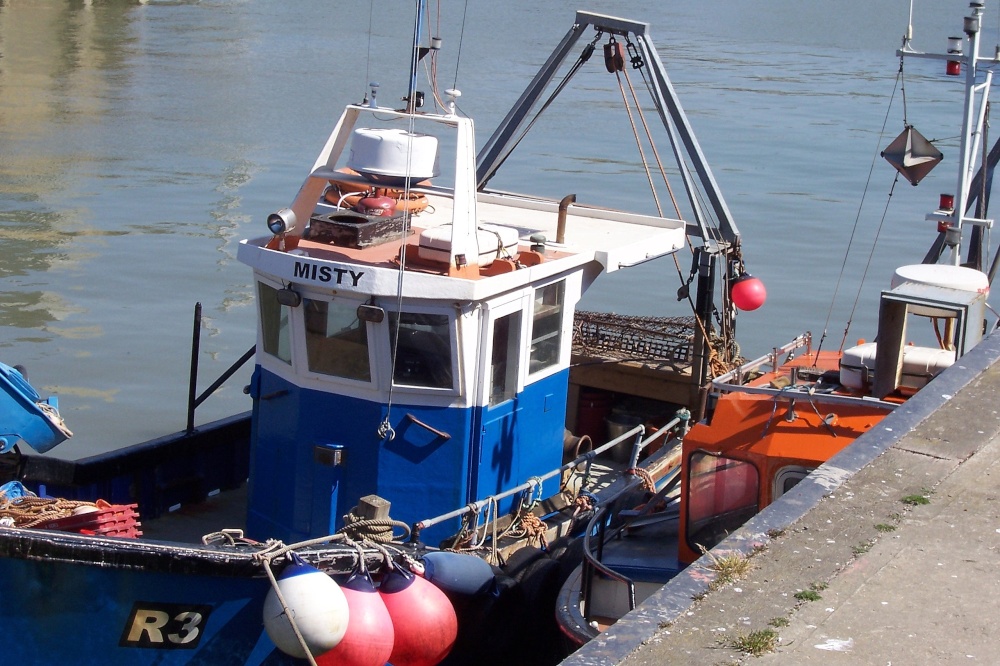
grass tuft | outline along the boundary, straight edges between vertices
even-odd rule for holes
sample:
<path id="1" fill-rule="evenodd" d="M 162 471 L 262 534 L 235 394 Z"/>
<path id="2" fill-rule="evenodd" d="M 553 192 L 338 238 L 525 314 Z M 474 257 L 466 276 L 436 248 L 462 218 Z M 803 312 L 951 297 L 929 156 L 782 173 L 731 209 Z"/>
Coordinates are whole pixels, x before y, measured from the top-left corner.
<path id="1" fill-rule="evenodd" d="M 731 648 L 752 656 L 758 657 L 775 650 L 778 640 L 778 633 L 772 628 L 753 631 L 739 636 L 729 641 L 727 645 Z"/>
<path id="2" fill-rule="evenodd" d="M 905 504 L 912 506 L 921 505 L 926 505 L 930 503 L 930 499 L 926 495 L 918 494 L 912 494 L 914 495 L 909 495 L 902 498 L 901 501 Z"/>
<path id="3" fill-rule="evenodd" d="M 723 556 L 716 556 L 712 552 L 702 549 L 703 553 L 707 554 L 712 563 L 707 569 L 715 572 L 716 576 L 708 588 L 713 591 L 742 578 L 754 567 L 749 558 L 736 553 Z"/>

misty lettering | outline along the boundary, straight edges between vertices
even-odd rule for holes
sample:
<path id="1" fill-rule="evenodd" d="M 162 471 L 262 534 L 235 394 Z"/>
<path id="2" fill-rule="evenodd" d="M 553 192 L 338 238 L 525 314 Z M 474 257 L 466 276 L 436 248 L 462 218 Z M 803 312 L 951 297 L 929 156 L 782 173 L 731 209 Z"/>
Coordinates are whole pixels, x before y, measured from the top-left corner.
<path id="1" fill-rule="evenodd" d="M 357 272 L 344 268 L 335 268 L 328 266 L 319 266 L 312 264 L 296 261 L 294 269 L 294 278 L 299 278 L 326 283 L 331 283 L 339 285 L 344 284 L 349 281 L 351 286 L 357 287 L 360 280 L 364 273 L 363 271 Z"/>

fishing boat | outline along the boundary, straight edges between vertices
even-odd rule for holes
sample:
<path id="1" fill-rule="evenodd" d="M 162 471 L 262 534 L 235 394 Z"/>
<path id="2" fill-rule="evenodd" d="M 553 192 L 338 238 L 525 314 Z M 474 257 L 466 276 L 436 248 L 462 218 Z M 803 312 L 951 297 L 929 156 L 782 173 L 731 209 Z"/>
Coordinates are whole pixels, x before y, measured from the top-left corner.
<path id="1" fill-rule="evenodd" d="M 293 198 L 266 218 L 267 234 L 240 242 L 237 258 L 252 269 L 259 319 L 250 394 L 253 411 L 183 433 L 72 463 L 41 455 L 66 434 L 20 372 L 7 375 L 21 396 L 1 417 L 12 432 L 2 460 L 8 526 L 0 528 L 0 591 L 5 601 L 9 659 L 30 663 L 374 663 L 512 663 L 499 638 L 527 617 L 553 626 L 550 607 L 562 576 L 554 551 L 568 546 L 598 502 L 665 479 L 675 464 L 670 441 L 704 410 L 709 378 L 739 364 L 734 310 L 760 307 L 766 292 L 746 271 L 735 225 L 644 23 L 579 11 L 565 36 L 477 155 L 474 122 L 460 111 L 458 89 L 439 91 L 432 67 L 428 93 L 417 88 L 421 64 L 436 59 L 441 43 L 427 33 L 423 1 L 417 5 L 409 83 L 401 108 L 386 104 L 380 85 L 365 86 L 363 100 L 347 105 Z M 669 143 L 687 201 L 672 212 L 619 210 L 602 204 L 596 191 L 531 196 L 492 189 L 489 183 L 542 111 L 599 50 L 590 67 L 615 81 L 628 106 L 632 75 L 641 78 L 659 123 L 649 124 L 632 93 L 638 147 Z M 582 294 L 597 278 L 691 248 L 691 271 L 677 293 L 688 314 L 671 320 L 576 312 Z M 643 156 L 644 176 L 669 171 Z M 342 651 L 380 649 L 353 662 Z M 26 407 L 28 427 L 13 420 Z M 343 593 L 328 592 L 335 577 Z"/>
<path id="2" fill-rule="evenodd" d="M 926 54 L 913 49 L 908 35 L 898 53 L 902 60 L 929 59 L 943 63 L 945 77 L 964 77 L 961 134 L 955 195 L 942 195 L 927 219 L 938 233 L 922 263 L 898 267 L 879 298 L 876 340 L 837 350 L 823 350 L 809 332 L 757 359 L 714 378 L 707 417 L 691 427 L 678 446 L 679 468 L 658 486 L 605 500 L 595 513 L 585 533 L 584 561 L 562 587 L 557 608 L 560 627 L 572 647 L 584 644 L 633 609 L 675 575 L 711 549 L 838 452 L 857 440 L 981 341 L 998 324 L 987 298 L 998 259 L 984 272 L 990 254 L 985 232 L 993 226 L 984 209 L 1000 144 L 986 154 L 984 126 L 996 56 L 979 56 L 983 3 L 973 1 L 963 26 L 965 38 L 950 38 L 947 54 Z M 910 125 L 881 153 L 903 178 L 915 185 L 943 158 L 941 152 Z M 922 336 L 932 344 L 913 344 L 911 336 Z"/>

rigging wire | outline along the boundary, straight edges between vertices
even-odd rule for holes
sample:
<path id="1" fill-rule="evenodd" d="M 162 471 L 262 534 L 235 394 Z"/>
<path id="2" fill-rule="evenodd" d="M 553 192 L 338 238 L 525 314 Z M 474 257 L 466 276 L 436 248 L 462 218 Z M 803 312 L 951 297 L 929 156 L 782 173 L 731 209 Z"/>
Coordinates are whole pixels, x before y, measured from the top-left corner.
<path id="1" fill-rule="evenodd" d="M 402 318 L 403 294 L 403 287 L 406 265 L 406 243 L 412 212 L 408 207 L 403 210 L 404 220 L 400 230 L 399 266 L 397 276 L 397 286 L 395 320 L 392 330 L 392 341 L 390 357 L 390 375 L 386 403 L 386 414 L 376 430 L 379 437 L 391 441 L 395 436 L 395 432 L 391 425 L 391 414 L 397 357 Z M 413 147 L 416 127 L 415 86 L 408 93 L 412 96 L 407 105 L 410 111 L 407 115 L 408 138 L 406 153 L 406 174 L 412 173 Z M 415 84 L 419 66 L 418 52 L 420 37 L 418 30 L 420 21 L 418 17 L 414 27 L 413 45 L 414 53 L 409 73 L 411 82 Z M 403 201 L 409 201 L 411 186 L 411 178 L 407 177 L 404 181 L 403 190 Z"/>
<path id="2" fill-rule="evenodd" d="M 894 191 L 899 179 L 900 174 L 898 172 L 894 179 L 888 195 L 881 219 L 874 239 L 872 243 L 868 258 L 861 279 L 845 328 L 839 351 L 842 352 L 844 348 L 849 330 L 860 299 L 862 289 L 873 258 L 877 243 L 887 216 L 889 206 Z"/>
<path id="3" fill-rule="evenodd" d="M 650 186 L 655 205 L 659 216 L 663 217 L 663 210 L 654 184 L 650 167 L 645 155 L 640 138 L 622 80 L 621 74 L 616 70 L 616 77 L 623 100 L 625 110 L 627 114 L 630 123 L 644 171 Z M 642 119 L 643 124 L 648 134 L 648 127 L 645 127 L 645 121 Z"/>
<path id="4" fill-rule="evenodd" d="M 844 255 L 822 332 L 814 357 L 814 363 L 817 361 L 825 340 L 828 334 L 828 330 L 833 311 L 845 275 L 849 255 L 858 231 L 861 215 L 880 152 L 878 148 L 881 144 L 885 134 L 897 88 L 903 89 L 903 62 L 901 57 L 896 83 L 890 96 L 882 126 L 877 141 L 876 150 L 872 157 L 869 171 L 857 210 L 848 243 Z M 850 316 L 846 325 L 840 348 L 842 352 L 849 330 L 850 326 L 864 282 L 864 273 L 857 292 Z M 887 198 L 886 211 L 898 178 L 898 173 Z M 903 95 L 904 115 L 905 126 L 905 91 Z M 885 218 L 885 211 L 879 229 L 880 231 Z M 877 236 L 873 243 L 872 254 L 877 240 Z M 869 264 L 872 258 L 869 254 Z M 867 273 L 868 265 L 864 271 Z"/>
<path id="5" fill-rule="evenodd" d="M 629 86 L 632 96 L 657 163 L 678 219 L 682 218 L 678 203 L 667 178 L 665 169 L 657 151 L 636 94 L 626 70 L 622 70 L 625 74 L 625 79 Z M 662 208 L 643 150 L 621 79 L 621 75 L 616 71 L 616 75 L 627 113 L 646 175 L 650 185 L 653 198 L 659 215 L 663 216 Z M 685 280 L 675 251 L 671 255 L 678 278 L 682 285 L 689 284 L 690 280 Z M 688 288 L 678 300 L 685 296 L 693 313 L 697 310 Z M 645 68 L 639 68 L 642 77 L 651 93 L 650 83 L 646 77 Z M 689 238 L 685 234 L 689 251 L 694 252 Z M 697 271 L 697 266 L 692 268 L 691 280 Z M 651 98 L 655 100 L 656 96 L 651 94 Z"/>
<path id="6" fill-rule="evenodd" d="M 596 44 L 603 35 L 603 31 L 598 30 L 596 36 L 589 44 L 585 46 L 578 59 L 571 67 L 559 84 L 515 140 L 511 141 L 501 157 L 497 161 L 487 179 L 491 178 L 498 170 L 548 108 L 568 84 L 573 77 L 592 55 Z"/>
<path id="7" fill-rule="evenodd" d="M 630 101 L 625 91 L 620 72 L 624 73 L 624 78 L 629 90 L 647 140 L 669 195 L 678 219 L 682 218 L 678 202 L 670 185 L 663 162 L 660 156 L 634 87 L 628 74 L 627 68 L 615 69 L 615 73 L 643 167 L 646 173 L 658 214 L 662 217 L 663 212 L 642 143 L 631 109 Z M 709 333 L 705 329 L 705 325 L 697 315 L 697 309 L 687 288 L 679 299 L 685 296 L 695 316 L 695 320 L 708 347 L 715 353 L 711 346 Z M 719 322 L 722 341 L 732 340 L 732 316 L 721 317 L 717 309 L 715 313 Z M 641 75 L 658 109 L 657 97 L 652 94 L 650 81 L 646 77 L 647 71 L 639 64 L 635 69 L 640 69 Z M 676 253 L 671 253 L 680 283 L 685 282 Z M 723 278 L 722 297 L 724 302 L 728 303 L 727 275 Z M 737 347 L 723 342 L 723 351 L 727 354 Z M 700 189 L 695 188 L 695 194 L 700 200 L 703 195 Z M 691 280 L 697 272 L 697 262 L 692 268 Z M 708 230 L 716 240 L 715 227 Z M 694 256 L 694 250 L 688 238 L 688 247 Z M 634 47 L 625 37 L 631 52 Z M 683 163 L 679 168 L 690 168 Z M 613 36 L 610 43 L 615 43 Z"/>
<path id="8" fill-rule="evenodd" d="M 461 61 L 462 49 L 464 39 L 468 5 L 468 0 L 466 0 L 463 10 L 463 14 L 459 38 L 455 68 L 455 74 L 453 88 L 458 88 L 458 84 L 459 70 Z"/>

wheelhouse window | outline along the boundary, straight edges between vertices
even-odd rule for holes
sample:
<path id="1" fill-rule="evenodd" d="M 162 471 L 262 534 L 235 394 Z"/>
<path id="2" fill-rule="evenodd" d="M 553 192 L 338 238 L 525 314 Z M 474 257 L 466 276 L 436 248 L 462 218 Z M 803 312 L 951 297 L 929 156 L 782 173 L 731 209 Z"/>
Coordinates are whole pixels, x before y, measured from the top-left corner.
<path id="1" fill-rule="evenodd" d="M 516 394 L 519 359 L 521 319 L 521 312 L 517 311 L 497 318 L 494 323 L 493 328 L 491 367 L 491 380 L 489 400 L 490 407 L 499 404 L 513 398 Z"/>
<path id="2" fill-rule="evenodd" d="M 263 348 L 264 352 L 279 359 L 287 364 L 291 365 L 291 358 L 290 307 L 279 303 L 277 295 L 278 290 L 260 281 L 258 285 Z"/>
<path id="3" fill-rule="evenodd" d="M 721 456 L 702 451 L 696 451 L 689 457 L 688 508 L 686 538 L 689 547 L 696 551 L 712 548 L 724 539 L 727 535 L 740 527 L 758 512 L 759 478 L 757 470 L 751 463 Z"/>
<path id="4" fill-rule="evenodd" d="M 394 352 L 393 384 L 437 388 L 453 388 L 451 326 L 449 315 L 443 314 L 432 314 L 404 312 L 389 314 L 391 348 Z"/>
<path id="5" fill-rule="evenodd" d="M 560 355 L 562 336 L 562 327 L 565 293 L 565 281 L 560 281 L 538 289 L 535 293 L 532 311 L 531 344 L 529 363 L 529 373 L 535 373 L 558 364 Z"/>
<path id="6" fill-rule="evenodd" d="M 310 371 L 327 375 L 371 382 L 367 325 L 357 317 L 357 303 L 347 302 L 332 302 L 308 299 L 303 299 L 308 367 Z"/>

